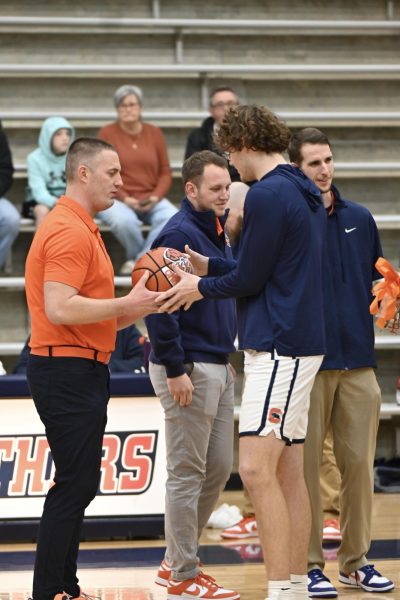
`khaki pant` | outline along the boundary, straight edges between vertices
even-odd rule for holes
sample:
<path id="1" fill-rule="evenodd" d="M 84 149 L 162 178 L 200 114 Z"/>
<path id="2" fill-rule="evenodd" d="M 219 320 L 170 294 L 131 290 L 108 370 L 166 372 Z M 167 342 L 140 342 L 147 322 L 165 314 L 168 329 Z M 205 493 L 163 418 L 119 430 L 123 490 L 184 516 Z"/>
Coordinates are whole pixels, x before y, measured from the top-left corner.
<path id="1" fill-rule="evenodd" d="M 323 443 L 323 450 L 322 461 L 320 469 L 320 482 L 321 502 L 323 514 L 323 520 L 330 519 L 336 519 L 340 518 L 339 499 L 339 495 L 341 480 L 340 473 L 337 466 L 333 448 L 333 443 L 332 432 L 330 429 Z"/>
<path id="2" fill-rule="evenodd" d="M 345 371 L 334 370 L 318 372 L 311 395 L 308 429 L 305 444 L 305 476 L 310 498 L 312 514 L 312 527 L 309 554 L 309 569 L 317 568 L 324 569 L 324 562 L 322 544 L 322 513 L 319 474 L 325 437 L 331 426 L 334 452 L 341 477 L 340 494 L 340 513 L 342 540 L 338 553 L 339 567 L 341 571 L 348 573 L 367 564 L 366 554 L 370 545 L 370 540 L 373 494 L 373 470 L 381 397 L 373 368 L 364 368 Z"/>

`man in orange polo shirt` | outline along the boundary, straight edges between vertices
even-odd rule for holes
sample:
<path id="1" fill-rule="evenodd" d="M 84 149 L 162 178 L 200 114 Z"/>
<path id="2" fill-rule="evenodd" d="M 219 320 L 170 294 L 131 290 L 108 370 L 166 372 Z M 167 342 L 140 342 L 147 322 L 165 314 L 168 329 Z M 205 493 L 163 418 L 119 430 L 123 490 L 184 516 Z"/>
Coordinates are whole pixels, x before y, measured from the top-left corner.
<path id="1" fill-rule="evenodd" d="M 102 443 L 107 417 L 107 405 L 109 398 L 109 372 L 107 364 L 115 345 L 116 331 L 157 310 L 155 300 L 158 295 L 145 289 L 146 276 L 124 297 L 114 298 L 113 267 L 93 218 L 96 213 L 111 206 L 122 183 L 118 155 L 111 145 L 97 139 L 81 138 L 72 143 L 67 156 L 66 169 L 67 184 L 66 195 L 61 198 L 36 233 L 26 261 L 26 291 L 31 320 L 32 333 L 30 342 L 31 352 L 27 370 L 28 382 L 37 411 L 45 427 L 56 470 L 55 484 L 47 493 L 39 531 L 33 583 L 33 600 L 68 600 L 82 596 L 77 576 L 77 556 L 84 511 L 96 494 L 99 484 Z"/>

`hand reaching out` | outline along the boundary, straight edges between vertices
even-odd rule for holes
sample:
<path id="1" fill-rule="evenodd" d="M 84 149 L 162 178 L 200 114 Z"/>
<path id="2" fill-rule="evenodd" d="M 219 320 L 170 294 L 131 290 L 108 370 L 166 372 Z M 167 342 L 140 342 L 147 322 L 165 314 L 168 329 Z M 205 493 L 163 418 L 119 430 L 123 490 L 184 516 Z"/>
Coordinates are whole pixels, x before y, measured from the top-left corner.
<path id="1" fill-rule="evenodd" d="M 208 269 L 209 257 L 204 256 L 201 254 L 193 250 L 187 245 L 185 245 L 185 251 L 188 255 L 193 268 L 194 275 L 200 276 L 204 276 L 208 274 Z"/>

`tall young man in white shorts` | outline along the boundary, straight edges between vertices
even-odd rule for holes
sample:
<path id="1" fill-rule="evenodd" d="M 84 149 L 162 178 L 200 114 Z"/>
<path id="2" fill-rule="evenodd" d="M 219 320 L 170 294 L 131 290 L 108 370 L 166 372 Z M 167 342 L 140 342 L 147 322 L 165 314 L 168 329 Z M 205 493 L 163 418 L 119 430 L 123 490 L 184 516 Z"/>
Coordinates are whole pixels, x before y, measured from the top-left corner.
<path id="1" fill-rule="evenodd" d="M 229 155 L 230 162 L 237 168 L 243 181 L 259 180 L 249 190 L 246 199 L 242 232 L 237 263 L 228 264 L 218 259 L 206 259 L 191 252 L 198 273 L 209 276 L 203 278 L 182 274 L 181 280 L 175 287 L 161 295 L 161 311 L 172 311 L 179 306 L 189 307 L 192 302 L 201 298 L 237 297 L 239 345 L 245 352 L 245 385 L 239 426 L 240 438 L 240 474 L 249 492 L 254 505 L 269 583 L 269 599 L 307 599 L 307 553 L 310 530 L 310 507 L 303 471 L 303 444 L 306 431 L 310 391 L 325 351 L 322 293 L 322 251 L 326 225 L 326 217 L 319 190 L 298 170 L 287 164 L 282 154 L 286 149 L 291 135 L 287 126 L 265 107 L 252 105 L 233 108 L 227 113 L 218 133 L 218 143 Z"/>

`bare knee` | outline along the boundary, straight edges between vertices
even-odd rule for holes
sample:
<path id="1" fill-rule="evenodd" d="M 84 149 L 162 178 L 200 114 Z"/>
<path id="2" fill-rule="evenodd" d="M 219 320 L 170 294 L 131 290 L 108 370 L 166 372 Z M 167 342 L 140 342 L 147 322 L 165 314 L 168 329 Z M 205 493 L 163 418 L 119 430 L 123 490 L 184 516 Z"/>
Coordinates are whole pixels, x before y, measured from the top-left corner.
<path id="1" fill-rule="evenodd" d="M 276 482 L 276 474 L 273 470 L 261 466 L 255 462 L 247 461 L 241 461 L 239 467 L 239 473 L 244 485 L 249 491 L 251 493 L 256 490 L 260 490 L 260 485 L 264 489 L 268 488 L 271 485 Z"/>

